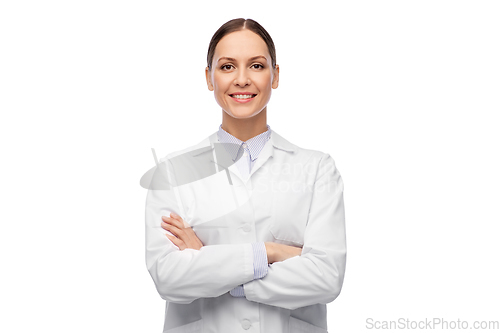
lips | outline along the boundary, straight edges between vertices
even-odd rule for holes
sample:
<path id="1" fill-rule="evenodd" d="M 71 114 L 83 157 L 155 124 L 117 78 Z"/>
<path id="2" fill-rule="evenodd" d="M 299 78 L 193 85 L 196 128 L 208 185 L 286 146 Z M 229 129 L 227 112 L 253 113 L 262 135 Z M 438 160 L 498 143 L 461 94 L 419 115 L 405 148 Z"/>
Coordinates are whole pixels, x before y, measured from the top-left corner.
<path id="1" fill-rule="evenodd" d="M 256 96 L 258 94 L 248 93 L 232 93 L 234 94 L 229 94 L 229 96 L 233 97 L 237 95 L 251 95 L 252 97 L 252 98 Z"/>
<path id="2" fill-rule="evenodd" d="M 229 94 L 229 95 L 233 101 L 235 101 L 239 103 L 245 103 L 249 102 L 253 100 L 257 94 L 242 92 L 244 93 L 237 93 Z M 247 98 L 237 98 L 234 96 L 238 96 L 239 95 L 248 95 L 253 97 Z"/>

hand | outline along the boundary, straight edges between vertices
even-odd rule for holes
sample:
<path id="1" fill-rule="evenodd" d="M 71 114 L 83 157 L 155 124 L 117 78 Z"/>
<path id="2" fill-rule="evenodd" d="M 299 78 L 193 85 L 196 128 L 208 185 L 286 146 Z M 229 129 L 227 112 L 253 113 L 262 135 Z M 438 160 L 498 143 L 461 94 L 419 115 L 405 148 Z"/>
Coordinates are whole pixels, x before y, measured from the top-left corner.
<path id="1" fill-rule="evenodd" d="M 175 237 L 167 233 L 166 236 L 181 250 L 188 248 L 199 250 L 203 245 L 191 227 L 184 227 L 184 223 L 182 218 L 178 215 L 174 213 L 169 214 L 171 217 L 162 216 L 163 221 L 161 224 L 162 228 L 170 232 L 176 236 Z"/>
<path id="2" fill-rule="evenodd" d="M 300 256 L 302 252 L 302 247 L 291 246 L 272 242 L 265 242 L 266 250 L 268 257 L 268 263 L 280 262 L 285 260 L 296 256 Z"/>

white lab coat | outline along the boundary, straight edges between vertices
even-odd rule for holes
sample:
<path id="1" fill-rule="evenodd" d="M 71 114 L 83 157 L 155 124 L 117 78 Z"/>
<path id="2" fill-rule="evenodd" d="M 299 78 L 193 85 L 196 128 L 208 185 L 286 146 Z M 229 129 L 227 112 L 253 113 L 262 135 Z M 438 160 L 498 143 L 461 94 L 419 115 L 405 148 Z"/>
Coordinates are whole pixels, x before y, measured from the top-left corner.
<path id="1" fill-rule="evenodd" d="M 326 333 L 327 329 L 326 305 L 339 295 L 343 282 L 346 260 L 345 222 L 342 179 L 331 156 L 319 151 L 301 148 L 285 140 L 275 130 L 261 152 L 247 179 L 242 179 L 236 164 L 224 168 L 224 149 L 215 149 L 218 144 L 217 131 L 198 144 L 170 154 L 160 160 L 159 167 L 172 186 L 148 191 L 146 203 L 146 265 L 159 294 L 167 302 L 163 333 L 222 333 L 251 332 L 272 333 L 289 332 Z M 302 247 L 302 254 L 270 265 L 267 276 L 253 281 L 253 256 L 251 242 L 273 242 Z M 173 211 L 184 219 L 186 226 L 190 225 L 204 245 L 200 250 L 188 249 L 181 251 L 166 236 L 167 231 L 161 227 L 161 216 L 167 216 Z M 228 291 L 243 283 L 246 297 L 233 297 Z M 199 167 L 200 163 L 213 168 L 213 173 Z"/>

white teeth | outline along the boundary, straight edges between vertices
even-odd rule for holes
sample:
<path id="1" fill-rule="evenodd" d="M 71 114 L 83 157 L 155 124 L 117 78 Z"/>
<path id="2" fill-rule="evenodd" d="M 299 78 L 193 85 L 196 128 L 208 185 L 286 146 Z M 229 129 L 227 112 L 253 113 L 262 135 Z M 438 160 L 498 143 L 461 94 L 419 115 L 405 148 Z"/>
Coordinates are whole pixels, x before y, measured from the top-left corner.
<path id="1" fill-rule="evenodd" d="M 252 98 L 253 95 L 233 95 L 234 98 L 241 99 L 245 99 Z"/>

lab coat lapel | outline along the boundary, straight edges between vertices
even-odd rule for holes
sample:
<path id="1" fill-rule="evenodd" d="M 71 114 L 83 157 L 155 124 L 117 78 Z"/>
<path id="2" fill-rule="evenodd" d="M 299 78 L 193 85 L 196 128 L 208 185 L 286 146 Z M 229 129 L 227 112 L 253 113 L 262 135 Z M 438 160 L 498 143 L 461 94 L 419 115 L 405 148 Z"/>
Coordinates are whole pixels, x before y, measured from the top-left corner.
<path id="1" fill-rule="evenodd" d="M 194 157 L 198 163 L 202 163 L 207 162 L 213 164 L 215 172 L 225 172 L 227 175 L 228 181 L 230 185 L 237 185 L 238 182 L 235 183 L 233 176 L 237 177 L 243 182 L 243 178 L 236 164 L 234 164 L 230 155 L 219 141 L 218 142 L 217 132 L 214 132 L 204 140 L 197 146 L 201 146 L 201 148 L 196 149 L 191 152 L 192 157 Z"/>
<path id="2" fill-rule="evenodd" d="M 273 139 L 274 133 L 272 133 L 270 138 L 261 151 L 249 175 L 250 179 L 254 173 L 263 165 L 267 162 L 267 160 L 273 157 L 274 153 Z"/>
<path id="3" fill-rule="evenodd" d="M 274 152 L 273 139 L 274 133 L 272 133 L 270 139 L 266 143 L 260 153 L 249 175 L 244 177 L 242 176 L 238 167 L 236 164 L 232 164 L 228 169 L 235 174 L 245 185 L 252 176 L 267 160 L 273 156 Z"/>
<path id="4" fill-rule="evenodd" d="M 228 174 L 228 182 L 235 184 L 230 177 L 229 172 L 239 178 L 244 183 L 267 162 L 270 158 L 274 158 L 276 149 L 282 150 L 291 153 L 295 153 L 297 150 L 295 146 L 285 139 L 274 130 L 272 130 L 270 138 L 260 153 L 258 158 L 250 173 L 249 177 L 246 179 L 241 175 L 239 169 L 236 164 L 227 162 L 231 160 L 229 154 L 223 149 L 215 149 L 214 143 L 218 143 L 221 148 L 223 146 L 218 142 L 217 133 L 216 131 L 203 141 L 204 148 L 198 149 L 192 152 L 193 156 L 199 156 L 201 152 L 205 158 L 209 158 L 211 163 L 216 164 L 219 172 L 225 170 Z M 216 155 L 213 150 L 218 150 Z M 212 154 L 206 154 L 211 150 Z"/>
<path id="5" fill-rule="evenodd" d="M 286 151 L 292 154 L 296 152 L 296 147 L 280 135 L 274 130 L 272 130 L 270 138 L 260 153 L 249 175 L 247 180 L 251 178 L 253 174 L 257 172 L 270 158 L 274 158 L 276 149 Z M 242 178 L 238 168 L 234 163 L 229 169 L 234 172 Z"/>
<path id="6" fill-rule="evenodd" d="M 270 138 L 261 152 L 257 160 L 257 161 L 252 169 L 249 178 L 256 172 L 257 172 L 260 167 L 266 163 L 269 158 L 275 158 L 276 154 L 275 155 L 276 149 L 286 151 L 292 154 L 296 152 L 296 147 L 276 132 L 276 131 L 272 130 Z"/>

